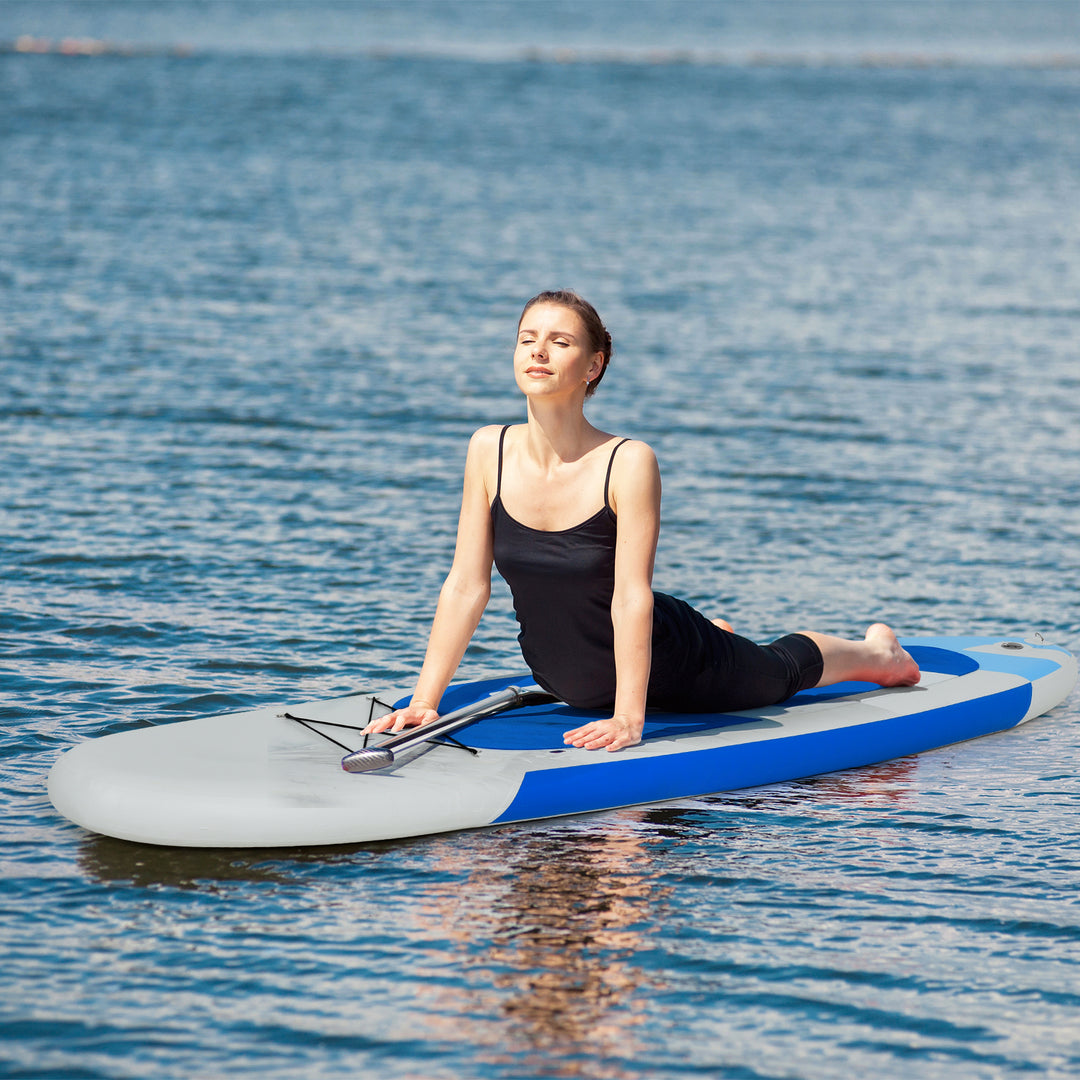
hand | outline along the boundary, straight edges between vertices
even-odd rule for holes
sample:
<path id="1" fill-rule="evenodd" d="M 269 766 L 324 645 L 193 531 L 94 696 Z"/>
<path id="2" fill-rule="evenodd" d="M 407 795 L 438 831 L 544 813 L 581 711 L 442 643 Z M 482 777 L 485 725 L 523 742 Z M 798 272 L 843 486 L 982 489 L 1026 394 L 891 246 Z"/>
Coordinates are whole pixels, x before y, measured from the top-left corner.
<path id="1" fill-rule="evenodd" d="M 564 733 L 564 743 L 589 750 L 600 749 L 606 747 L 608 751 L 615 751 L 640 743 L 644 722 L 643 718 L 616 715 L 608 719 L 593 721 L 573 730 Z"/>
<path id="2" fill-rule="evenodd" d="M 399 709 L 374 720 L 361 733 L 367 735 L 390 731 L 395 734 L 409 727 L 423 726 L 438 719 L 439 715 L 436 710 L 425 704 L 420 704 Z"/>

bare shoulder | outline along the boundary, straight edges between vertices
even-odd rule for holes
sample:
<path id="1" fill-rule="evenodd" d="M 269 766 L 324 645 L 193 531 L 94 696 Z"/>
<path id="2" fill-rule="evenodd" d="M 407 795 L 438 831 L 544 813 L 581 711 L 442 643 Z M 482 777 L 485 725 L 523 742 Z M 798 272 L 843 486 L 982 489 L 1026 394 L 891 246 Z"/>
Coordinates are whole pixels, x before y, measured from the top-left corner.
<path id="1" fill-rule="evenodd" d="M 485 425 L 474 432 L 470 439 L 470 451 L 474 448 L 485 450 L 497 447 L 501 433 L 505 427 L 501 425 Z"/>
<path id="2" fill-rule="evenodd" d="M 631 440 L 622 444 L 614 458 L 612 466 L 609 498 L 617 514 L 619 502 L 636 508 L 645 505 L 658 506 L 660 497 L 660 476 L 657 458 L 651 446 L 639 440 Z"/>
<path id="3" fill-rule="evenodd" d="M 499 441 L 504 427 L 500 425 L 487 425 L 476 430 L 470 438 L 468 453 L 468 460 L 470 467 L 482 467 L 490 464 L 493 468 L 497 457 Z"/>
<path id="4" fill-rule="evenodd" d="M 489 504 L 494 495 L 497 484 L 498 460 L 498 450 L 501 434 L 504 429 L 502 425 L 488 425 L 476 430 L 470 438 L 465 469 L 465 478 L 467 486 L 471 483 L 478 486 Z"/>
<path id="5" fill-rule="evenodd" d="M 642 441 L 631 439 L 621 444 L 615 457 L 613 465 L 613 480 L 617 473 L 639 473 L 644 470 L 649 472 L 658 471 L 658 462 L 655 453 L 650 445 Z"/>

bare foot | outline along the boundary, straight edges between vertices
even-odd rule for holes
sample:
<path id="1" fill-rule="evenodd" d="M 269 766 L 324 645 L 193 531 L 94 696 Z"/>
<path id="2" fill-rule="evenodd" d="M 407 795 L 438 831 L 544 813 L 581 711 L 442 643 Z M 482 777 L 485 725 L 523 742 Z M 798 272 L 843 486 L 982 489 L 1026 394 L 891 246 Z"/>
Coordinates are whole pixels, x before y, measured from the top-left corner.
<path id="1" fill-rule="evenodd" d="M 722 629 L 730 633 L 734 633 L 732 625 L 727 621 L 722 618 L 711 619 L 712 623 Z"/>
<path id="2" fill-rule="evenodd" d="M 881 623 L 875 623 L 868 628 L 865 635 L 866 642 L 873 646 L 878 656 L 875 674 L 872 680 L 882 686 L 912 686 L 920 681 L 920 672 L 917 664 L 907 651 L 903 649 L 892 629 Z"/>

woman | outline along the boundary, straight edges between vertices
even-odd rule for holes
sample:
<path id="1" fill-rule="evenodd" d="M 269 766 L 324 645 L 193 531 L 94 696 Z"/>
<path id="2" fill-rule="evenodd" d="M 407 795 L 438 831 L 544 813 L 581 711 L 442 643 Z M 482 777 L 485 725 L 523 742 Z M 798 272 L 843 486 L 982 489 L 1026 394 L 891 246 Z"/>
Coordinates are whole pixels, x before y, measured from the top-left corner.
<path id="1" fill-rule="evenodd" d="M 660 520 L 660 476 L 651 447 L 600 431 L 585 419 L 584 402 L 602 380 L 612 354 L 611 339 L 593 306 L 572 291 L 541 293 L 526 304 L 518 328 L 513 374 L 528 406 L 525 425 L 480 428 L 470 440 L 454 560 L 440 596 L 422 669 L 410 704 L 371 723 L 367 732 L 396 731 L 437 720 L 437 705 L 459 664 L 489 599 L 493 561 L 510 586 L 520 627 L 519 643 L 538 684 L 575 707 L 604 709 L 606 714 L 565 733 L 564 742 L 577 748 L 617 750 L 640 742 L 647 704 L 677 711 L 731 711 L 777 703 L 804 689 L 853 679 L 888 686 L 915 684 L 919 669 L 886 625 L 873 624 L 861 642 L 805 631 L 762 647 L 734 634 L 724 620 L 710 621 L 681 601 L 651 589 Z"/>

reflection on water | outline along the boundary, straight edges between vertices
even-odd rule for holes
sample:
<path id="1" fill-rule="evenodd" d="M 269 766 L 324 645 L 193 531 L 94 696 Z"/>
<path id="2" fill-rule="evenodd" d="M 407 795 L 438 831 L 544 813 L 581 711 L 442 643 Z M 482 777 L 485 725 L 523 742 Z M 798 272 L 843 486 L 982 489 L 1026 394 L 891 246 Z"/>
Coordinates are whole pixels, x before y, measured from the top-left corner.
<path id="1" fill-rule="evenodd" d="M 548 1075 L 582 1076 L 582 1059 L 566 1050 L 588 1048 L 590 1074 L 597 1060 L 635 1052 L 634 1028 L 645 1020 L 644 997 L 651 987 L 634 954 L 648 947 L 646 928 L 662 924 L 662 902 L 668 891 L 650 881 L 649 839 L 627 828 L 625 816 L 615 828 L 599 823 L 589 832 L 572 834 L 565 846 L 543 841 L 524 845 L 509 888 L 493 908 L 494 925 L 490 943 L 490 962 L 510 969 L 495 979 L 496 985 L 511 992 L 502 1008 L 516 1023 L 528 1045 L 538 1053 L 559 1053 L 558 1068 L 548 1069 Z M 604 1075 L 623 1075 L 614 1069 Z"/>
<path id="2" fill-rule="evenodd" d="M 625 1076 L 614 1060 L 635 1051 L 634 1029 L 644 1022 L 651 981 L 634 957 L 648 947 L 648 928 L 659 924 L 668 890 L 652 882 L 652 848 L 660 841 L 640 826 L 647 811 L 624 811 L 616 816 L 542 829 L 509 829 L 488 837 L 484 860 L 476 866 L 451 843 L 440 852 L 439 866 L 465 873 L 461 887 L 427 899 L 423 907 L 426 922 L 448 933 L 469 960 L 471 993 L 512 1023 L 484 1055 L 491 1064 L 514 1062 L 533 1076 Z"/>
<path id="3" fill-rule="evenodd" d="M 773 806 L 785 803 L 797 803 L 804 812 L 813 814 L 816 807 L 835 802 L 853 802 L 858 809 L 877 808 L 898 808 L 905 804 L 918 769 L 918 758 L 913 756 L 883 763 L 808 778 L 761 790 L 743 797 L 747 806 L 765 802 Z"/>
<path id="4" fill-rule="evenodd" d="M 163 886 L 186 890 L 213 890 L 232 883 L 269 883 L 285 885 L 295 883 L 302 877 L 304 865 L 322 865 L 345 858 L 360 849 L 356 846 L 309 849 L 233 849 L 175 848 L 152 846 L 92 834 L 84 840 L 78 852 L 78 867 L 92 880 L 109 884 L 128 884 L 139 887 Z"/>

